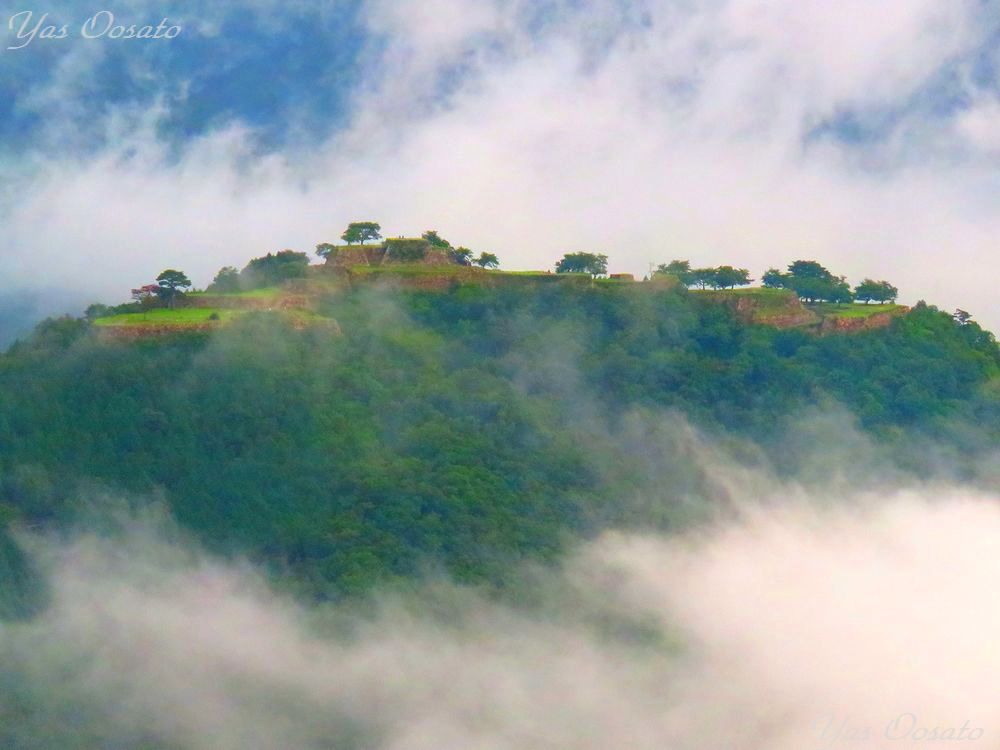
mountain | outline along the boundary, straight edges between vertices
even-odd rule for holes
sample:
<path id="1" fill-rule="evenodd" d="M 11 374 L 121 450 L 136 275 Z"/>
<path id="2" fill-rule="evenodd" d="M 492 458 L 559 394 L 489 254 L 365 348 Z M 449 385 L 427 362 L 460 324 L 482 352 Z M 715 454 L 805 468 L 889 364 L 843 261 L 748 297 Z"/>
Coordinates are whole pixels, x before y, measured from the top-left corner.
<path id="1" fill-rule="evenodd" d="M 105 309 L 97 320 L 52 318 L 0 358 L 0 517 L 9 529 L 65 529 L 108 516 L 108 507 L 158 505 L 207 548 L 222 555 L 247 557 L 270 571 L 276 583 L 311 598 L 340 599 L 439 570 L 460 581 L 501 588 L 517 562 L 557 560 L 568 541 L 612 527 L 678 527 L 702 513 L 693 498 L 724 502 L 725 490 L 692 446 L 706 445 L 784 476 L 802 473 L 820 454 L 832 468 L 813 477 L 824 482 L 847 453 L 851 481 L 864 483 L 866 467 L 878 466 L 921 478 L 943 471 L 974 478 L 983 459 L 1000 445 L 1000 351 L 991 333 L 924 304 L 887 313 L 872 327 L 825 325 L 821 321 L 870 316 L 878 306 L 810 307 L 816 319 L 791 321 L 782 313 L 802 307 L 786 290 L 699 293 L 669 281 L 590 280 L 589 276 L 484 272 L 467 268 L 403 267 L 396 269 L 355 268 L 350 276 L 311 277 L 257 290 L 193 294 L 174 310 Z M 35 591 L 30 575 L 4 575 L 8 608 L 22 609 Z M 24 563 L 9 543 L 0 564 L 13 571 Z"/>

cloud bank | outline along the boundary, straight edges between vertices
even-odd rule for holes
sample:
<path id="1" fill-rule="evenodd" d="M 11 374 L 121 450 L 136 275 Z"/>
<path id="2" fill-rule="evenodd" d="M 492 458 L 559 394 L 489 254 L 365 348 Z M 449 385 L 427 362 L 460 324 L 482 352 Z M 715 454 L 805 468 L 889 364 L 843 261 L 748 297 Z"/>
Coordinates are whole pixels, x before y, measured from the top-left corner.
<path id="1" fill-rule="evenodd" d="M 891 279 L 910 303 L 921 297 L 947 308 L 964 307 L 993 328 L 1000 323 L 992 281 L 996 273 L 998 147 L 990 132 L 999 105 L 994 42 L 1000 25 L 996 2 L 850 2 L 729 0 L 694 2 L 588 0 L 584 2 L 365 2 L 355 16 L 365 35 L 355 68 L 295 75 L 278 61 L 275 80 L 255 80 L 256 89 L 310 91 L 338 72 L 350 81 L 342 107 L 328 116 L 339 125 L 321 137 L 262 143 L 260 122 L 233 115 L 179 143 L 161 131 L 183 100 L 165 94 L 154 107 L 115 106 L 96 120 L 106 146 L 96 151 L 34 153 L 17 167 L 18 186 L 1 204 L 7 230 L 0 266 L 16 286 L 83 285 L 95 295 L 120 296 L 169 265 L 183 267 L 203 285 L 220 266 L 283 247 L 305 250 L 336 237 L 350 219 L 375 216 L 391 234 L 412 234 L 434 226 L 455 242 L 500 254 L 506 267 L 549 267 L 563 252 L 586 249 L 608 253 L 614 270 L 644 273 L 650 264 L 684 256 L 699 264 L 734 263 L 760 273 L 800 257 L 815 257 L 856 282 L 864 276 Z M 64 101 L 45 121 L 52 138 L 74 130 L 72 110 Z M 305 112 L 284 101 L 272 117 L 304 132 Z M 265 3 L 256 12 L 273 20 L 275 34 L 291 32 L 287 14 Z M 207 22 L 194 28 L 229 49 L 239 41 Z M 72 91 L 63 77 L 48 84 L 62 95 Z M 56 100 L 44 86 L 32 99 Z"/>
<path id="2" fill-rule="evenodd" d="M 1 736 L 7 746 L 165 747 L 204 750 L 337 747 L 397 750 L 675 748 L 729 747 L 738 750 L 849 747 L 893 748 L 924 747 L 932 736 L 974 747 L 994 743 L 1000 720 L 993 693 L 1000 658 L 992 646 L 1000 617 L 992 592 L 1000 581 L 1000 565 L 992 551 L 1000 538 L 998 499 L 954 488 L 937 488 L 830 503 L 823 497 L 746 498 L 740 516 L 673 537 L 611 534 L 581 549 L 563 569 L 535 580 L 546 592 L 543 606 L 513 605 L 439 583 L 412 597 L 383 597 L 371 611 L 308 610 L 268 590 L 250 571 L 211 560 L 183 545 L 135 528 L 122 541 L 83 535 L 71 544 L 34 544 L 53 586 L 51 606 L 36 620 L 0 628 Z"/>

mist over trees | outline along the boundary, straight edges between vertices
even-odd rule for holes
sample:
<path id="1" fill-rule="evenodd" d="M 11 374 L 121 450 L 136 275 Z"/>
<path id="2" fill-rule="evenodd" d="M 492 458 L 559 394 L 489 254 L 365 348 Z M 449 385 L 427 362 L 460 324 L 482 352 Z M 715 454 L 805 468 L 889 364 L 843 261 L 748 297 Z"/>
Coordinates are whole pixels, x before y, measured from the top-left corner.
<path id="1" fill-rule="evenodd" d="M 307 253 L 290 250 L 284 250 L 279 252 L 252 259 L 240 273 L 240 286 L 244 289 L 252 289 L 276 285 L 289 280 L 305 277 L 308 271 L 309 259 Z"/>
<path id="2" fill-rule="evenodd" d="M 0 506 L 7 517 L 30 525 L 72 520 L 78 479 L 135 495 L 159 493 L 179 523 L 212 549 L 258 559 L 312 596 L 336 598 L 414 576 L 430 562 L 460 581 L 499 584 L 515 559 L 554 560 L 566 539 L 623 519 L 622 499 L 702 481 L 681 460 L 643 456 L 639 441 L 619 444 L 593 434 L 594 423 L 615 430 L 644 414 L 656 425 L 668 414 L 681 414 L 700 430 L 753 444 L 780 467 L 788 448 L 776 440 L 775 423 L 823 404 L 838 403 L 883 451 L 905 456 L 921 435 L 931 436 L 966 461 L 1000 440 L 1000 393 L 986 385 L 1000 374 L 1000 354 L 991 335 L 975 324 L 922 304 L 884 329 L 857 336 L 818 336 L 804 331 L 744 325 L 729 308 L 676 288 L 638 294 L 633 285 L 548 284 L 332 294 L 316 303 L 340 328 L 297 329 L 278 317 L 255 312 L 215 332 L 163 337 L 127 347 L 94 334 L 87 320 L 50 320 L 0 359 Z M 671 482 L 650 485 L 650 464 L 670 473 Z M 926 461 L 899 459 L 904 470 L 920 473 Z"/>

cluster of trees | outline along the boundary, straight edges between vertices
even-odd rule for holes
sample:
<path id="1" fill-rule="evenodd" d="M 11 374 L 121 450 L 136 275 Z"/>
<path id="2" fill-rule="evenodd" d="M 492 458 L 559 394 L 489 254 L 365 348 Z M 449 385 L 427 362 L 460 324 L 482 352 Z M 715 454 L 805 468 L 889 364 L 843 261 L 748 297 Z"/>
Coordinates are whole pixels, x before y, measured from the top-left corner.
<path id="1" fill-rule="evenodd" d="M 818 262 L 810 260 L 797 260 L 790 264 L 786 274 L 774 268 L 768 269 L 762 277 L 763 286 L 770 288 L 786 288 L 794 290 L 799 297 L 808 302 L 821 302 L 844 303 L 853 301 L 853 297 L 850 287 L 844 276 L 835 276 Z"/>
<path id="2" fill-rule="evenodd" d="M 747 269 L 740 269 L 727 265 L 710 268 L 704 268 L 692 269 L 689 260 L 674 260 L 667 264 L 662 264 L 657 267 L 655 273 L 673 275 L 685 286 L 696 286 L 700 288 L 725 289 L 748 285 L 752 280 Z"/>
<path id="3" fill-rule="evenodd" d="M 185 273 L 172 269 L 166 269 L 158 275 L 155 284 L 148 284 L 131 290 L 131 297 L 134 306 L 140 309 L 147 309 L 161 305 L 172 309 L 183 295 L 185 291 L 191 288 L 192 283 Z M 116 310 L 105 305 L 95 304 L 87 308 L 87 317 L 98 317 Z"/>
<path id="4" fill-rule="evenodd" d="M 799 297 L 807 302 L 847 303 L 857 300 L 867 303 L 874 301 L 879 303 L 894 302 L 898 294 L 898 289 L 886 281 L 864 280 L 852 291 L 844 276 L 836 276 L 815 260 L 797 260 L 790 264 L 785 273 L 773 268 L 769 269 L 762 277 L 762 282 L 765 287 L 776 288 L 786 288 L 794 290 Z"/>
<path id="5" fill-rule="evenodd" d="M 883 303 L 894 303 L 898 295 L 898 289 L 887 281 L 883 280 L 878 281 L 866 278 L 861 283 L 857 285 L 854 291 L 854 300 L 866 303 L 872 302 Z"/>
<path id="6" fill-rule="evenodd" d="M 482 268 L 499 268 L 499 258 L 495 254 L 482 251 L 478 257 L 474 257 L 474 252 L 468 248 L 460 246 L 455 248 L 451 243 L 440 236 L 437 230 L 427 230 L 420 236 L 432 246 L 447 250 L 451 259 L 458 264 L 467 266 L 476 265 Z"/>
<path id="7" fill-rule="evenodd" d="M 341 322 L 340 336 L 324 328 L 295 330 L 273 316 L 251 314 L 217 333 L 164 338 L 129 347 L 88 336 L 86 321 L 50 320 L 0 359 L 0 519 L 35 524 L 70 523 L 84 507 L 76 491 L 82 481 L 141 497 L 159 491 L 177 521 L 216 551 L 249 556 L 303 594 L 334 598 L 439 566 L 460 580 L 502 584 L 518 560 L 555 558 L 563 540 L 617 523 L 671 523 L 691 508 L 691 498 L 711 495 L 712 477 L 664 441 L 662 413 L 681 413 L 704 430 L 755 443 L 780 467 L 791 452 L 775 426 L 823 403 L 838 402 L 874 435 L 879 451 L 913 451 L 912 470 L 928 466 L 919 438 L 927 433 L 975 465 L 977 446 L 990 451 L 1000 440 L 1000 392 L 985 385 L 1000 374 L 1000 353 L 993 338 L 966 316 L 953 317 L 921 304 L 890 327 L 861 336 L 822 336 L 742 324 L 724 305 L 710 305 L 679 290 L 647 296 L 622 285 L 552 285 L 391 292 L 376 307 L 364 293 L 334 295 L 318 311 Z M 632 506 L 627 499 L 654 495 L 662 502 Z M 21 585 L 22 576 L 8 576 L 0 584 Z M 649 417 L 637 431 L 636 415 Z"/>
<path id="8" fill-rule="evenodd" d="M 608 255 L 583 252 L 566 253 L 562 259 L 557 262 L 555 266 L 556 273 L 585 273 L 595 277 L 605 275 L 607 271 Z"/>
<path id="9" fill-rule="evenodd" d="M 476 265 L 482 268 L 498 268 L 500 262 L 497 255 L 487 252 L 481 252 L 478 257 L 474 257 L 474 252 L 468 248 L 460 246 L 455 247 L 448 241 L 441 237 L 437 230 L 427 230 L 420 236 L 432 246 L 447 250 L 451 259 L 461 265 Z M 352 222 L 342 236 L 343 240 L 349 245 L 357 243 L 362 244 L 368 241 L 374 241 L 382 239 L 380 223 L 375 222 Z M 330 243 L 322 243 L 316 246 L 316 254 L 325 259 L 336 252 L 336 246 Z"/>
<path id="10" fill-rule="evenodd" d="M 288 280 L 305 277 L 308 273 L 309 259 L 306 253 L 288 249 L 252 259 L 241 271 L 231 266 L 224 267 L 217 273 L 208 291 L 216 293 L 231 293 L 243 290 L 251 290 L 280 284 Z"/>

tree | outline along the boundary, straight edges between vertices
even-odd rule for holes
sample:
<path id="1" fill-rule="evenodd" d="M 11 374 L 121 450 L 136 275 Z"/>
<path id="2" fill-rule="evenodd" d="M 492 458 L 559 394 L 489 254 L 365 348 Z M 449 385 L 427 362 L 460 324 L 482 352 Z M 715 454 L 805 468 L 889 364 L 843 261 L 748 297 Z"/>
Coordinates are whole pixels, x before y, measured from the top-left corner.
<path id="1" fill-rule="evenodd" d="M 281 284 L 289 279 L 302 278 L 308 273 L 309 259 L 306 253 L 288 249 L 275 253 L 269 253 L 265 256 L 252 259 L 240 274 L 241 286 L 248 289 L 253 289 Z"/>
<path id="2" fill-rule="evenodd" d="M 824 267 L 816 261 L 808 260 L 797 260 L 788 266 L 788 271 L 791 276 L 798 278 L 814 278 L 829 281 L 835 277 Z"/>
<path id="3" fill-rule="evenodd" d="M 348 227 L 341 237 L 348 245 L 356 243 L 363 244 L 367 241 L 372 240 L 372 241 L 381 239 L 382 235 L 380 234 L 381 226 L 375 222 L 352 222 Z"/>
<path id="4" fill-rule="evenodd" d="M 478 258 L 472 261 L 481 268 L 497 268 L 499 265 L 499 259 L 497 255 L 487 252 L 482 252 Z"/>
<path id="5" fill-rule="evenodd" d="M 717 288 L 733 288 L 736 286 L 744 286 L 749 284 L 751 280 L 747 269 L 737 269 L 731 266 L 720 266 L 714 270 L 713 285 Z"/>
<path id="6" fill-rule="evenodd" d="M 952 318 L 960 325 L 965 326 L 971 323 L 972 319 L 972 315 L 967 311 L 960 309 L 956 309 L 952 316 Z"/>
<path id="7" fill-rule="evenodd" d="M 210 286 L 208 287 L 208 291 L 219 293 L 230 293 L 239 291 L 240 287 L 240 277 L 239 272 L 235 267 L 227 266 L 219 270 Z"/>
<path id="8" fill-rule="evenodd" d="M 167 269 L 160 274 L 157 278 L 158 288 L 157 294 L 166 302 L 169 308 L 173 309 L 176 305 L 177 298 L 183 294 L 183 290 L 191 287 L 191 282 L 184 273 L 173 269 Z"/>
<path id="9" fill-rule="evenodd" d="M 877 281 L 865 278 L 855 289 L 855 298 L 866 303 L 873 301 L 880 303 L 890 302 L 895 300 L 898 294 L 898 290 L 886 281 Z"/>
<path id="10" fill-rule="evenodd" d="M 781 273 L 778 269 L 770 268 L 765 272 L 761 278 L 763 286 L 767 288 L 781 288 L 785 287 L 787 280 L 787 276 Z"/>
<path id="11" fill-rule="evenodd" d="M 565 254 L 555 267 L 556 273 L 587 273 L 595 277 L 607 273 L 607 255 L 581 252 Z"/>
<path id="12" fill-rule="evenodd" d="M 716 278 L 716 269 L 712 268 L 693 269 L 690 273 L 690 278 L 689 285 L 694 285 L 703 290 L 710 286 L 715 286 Z"/>
<path id="13" fill-rule="evenodd" d="M 315 252 L 317 256 L 327 260 L 336 254 L 337 248 L 336 246 L 330 243 L 321 243 L 316 246 Z"/>
<path id="14" fill-rule="evenodd" d="M 152 306 L 158 295 L 160 287 L 155 284 L 150 285 L 145 285 L 139 288 L 131 290 L 131 299 L 145 309 Z"/>
<path id="15" fill-rule="evenodd" d="M 780 277 L 782 287 L 793 289 L 800 298 L 810 303 L 825 301 L 840 303 L 852 301 L 853 297 L 849 286 L 844 278 L 835 276 L 818 262 L 811 260 L 797 260 L 789 265 L 787 274 L 772 275 L 773 269 L 765 275 L 765 281 L 769 278 L 774 282 Z"/>
<path id="16" fill-rule="evenodd" d="M 449 247 L 448 250 L 450 258 L 458 264 L 467 266 L 472 264 L 472 250 L 464 247 L 454 248 Z"/>
<path id="17" fill-rule="evenodd" d="M 85 318 L 89 321 L 92 321 L 98 318 L 104 317 L 112 314 L 112 310 L 108 305 L 100 303 L 93 303 L 87 307 L 84 313 Z"/>
<path id="18" fill-rule="evenodd" d="M 451 248 L 451 243 L 441 237 L 436 230 L 427 230 L 421 235 L 423 239 L 427 240 L 432 246 L 440 248 Z"/>
<path id="19" fill-rule="evenodd" d="M 830 283 L 830 288 L 826 295 L 826 299 L 831 302 L 838 304 L 844 304 L 852 302 L 854 298 L 849 285 L 843 277 L 842 277 Z"/>
<path id="20" fill-rule="evenodd" d="M 671 263 L 658 265 L 654 273 L 658 274 L 674 275 L 684 286 L 689 286 L 694 283 L 693 273 L 690 266 L 690 262 L 686 260 L 672 260 Z"/>

